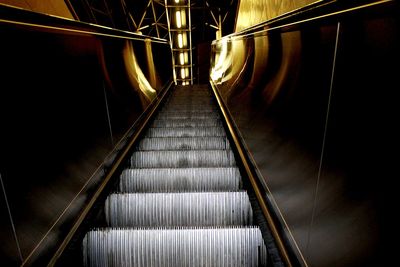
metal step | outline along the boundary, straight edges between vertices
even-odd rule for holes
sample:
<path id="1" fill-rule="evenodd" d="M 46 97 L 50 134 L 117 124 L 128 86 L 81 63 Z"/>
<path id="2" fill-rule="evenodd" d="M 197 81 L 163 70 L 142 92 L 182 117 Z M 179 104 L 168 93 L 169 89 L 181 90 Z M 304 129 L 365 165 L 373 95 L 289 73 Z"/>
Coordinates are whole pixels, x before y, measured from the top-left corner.
<path id="1" fill-rule="evenodd" d="M 232 191 L 239 190 L 240 181 L 241 177 L 238 168 L 232 167 L 226 168 L 180 168 L 128 169 L 123 171 L 120 178 L 119 188 L 120 192 L 170 192 L 195 191 L 199 192 L 204 191 Z"/>
<path id="2" fill-rule="evenodd" d="M 171 119 L 167 120 L 163 119 L 154 120 L 150 127 L 156 128 L 167 127 L 208 127 L 217 126 L 222 127 L 222 121 L 216 118 L 209 118 L 203 119 L 205 118 L 201 119 Z"/>
<path id="3" fill-rule="evenodd" d="M 199 119 L 216 118 L 220 118 L 219 114 L 215 112 L 209 111 L 210 112 L 205 111 L 191 110 L 180 111 L 175 111 L 165 112 L 161 113 L 156 116 L 156 119 Z"/>
<path id="4" fill-rule="evenodd" d="M 158 137 L 154 138 L 143 138 L 137 146 L 137 151 L 162 150 L 223 150 L 230 149 L 229 140 L 225 137 L 166 137 L 164 138 Z"/>
<path id="5" fill-rule="evenodd" d="M 83 241 L 83 252 L 84 266 L 88 267 L 125 266 L 168 267 L 252 267 L 267 265 L 267 254 L 260 230 L 256 227 L 241 228 L 172 229 L 115 229 L 93 230 L 87 233 Z"/>
<path id="6" fill-rule="evenodd" d="M 202 128 L 196 127 L 169 127 L 167 128 L 150 128 L 145 132 L 145 137 L 183 137 L 210 136 L 217 137 L 226 136 L 225 132 L 223 127 L 200 127 Z"/>
<path id="7" fill-rule="evenodd" d="M 236 164 L 232 151 L 228 150 L 197 150 L 193 151 L 187 150 L 181 151 L 142 151 L 134 152 L 131 158 L 131 168 L 174 168 L 197 167 L 234 167 Z"/>
<path id="8" fill-rule="evenodd" d="M 123 194 L 119 193 L 109 195 L 105 203 L 105 212 L 107 224 L 113 227 L 158 227 L 191 226 L 241 226 L 252 225 L 253 216 L 248 194 L 244 191 L 239 192 L 200 192 L 172 193 L 137 193 Z"/>

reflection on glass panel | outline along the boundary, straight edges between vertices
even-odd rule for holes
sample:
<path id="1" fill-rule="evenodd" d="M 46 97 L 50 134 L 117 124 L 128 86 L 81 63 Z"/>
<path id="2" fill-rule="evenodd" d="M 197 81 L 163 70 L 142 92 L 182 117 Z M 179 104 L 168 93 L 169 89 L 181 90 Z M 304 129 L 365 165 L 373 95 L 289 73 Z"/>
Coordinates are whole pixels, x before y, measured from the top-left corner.
<path id="1" fill-rule="evenodd" d="M 148 100 L 153 100 L 156 96 L 156 92 L 147 79 L 144 74 L 138 62 L 131 42 L 126 41 L 125 46 L 123 52 L 125 66 L 128 74 L 129 79 L 134 88 L 139 88 L 141 92 L 145 95 Z"/>

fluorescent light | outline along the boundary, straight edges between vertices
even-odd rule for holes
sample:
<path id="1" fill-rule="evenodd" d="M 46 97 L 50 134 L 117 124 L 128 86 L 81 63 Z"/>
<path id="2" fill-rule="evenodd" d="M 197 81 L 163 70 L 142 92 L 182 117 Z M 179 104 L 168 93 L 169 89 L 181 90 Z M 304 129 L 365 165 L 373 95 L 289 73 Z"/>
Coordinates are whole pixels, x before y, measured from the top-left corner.
<path id="1" fill-rule="evenodd" d="M 176 11 L 176 24 L 177 28 L 181 28 L 182 26 L 181 13 L 180 11 Z"/>
<path id="2" fill-rule="evenodd" d="M 179 61 L 181 65 L 187 64 L 188 62 L 188 53 L 186 52 L 180 52 L 179 55 Z"/>
<path id="3" fill-rule="evenodd" d="M 183 48 L 187 46 L 187 34 L 185 33 L 178 33 L 177 37 L 178 45 L 179 48 Z"/>
<path id="4" fill-rule="evenodd" d="M 175 3 L 179 3 L 179 0 L 175 0 Z"/>
<path id="5" fill-rule="evenodd" d="M 188 63 L 188 54 L 186 51 L 184 54 L 184 62 L 187 63 Z"/>
<path id="6" fill-rule="evenodd" d="M 185 33 L 182 34 L 183 40 L 183 46 L 186 47 L 187 45 L 187 34 Z"/>
<path id="7" fill-rule="evenodd" d="M 178 36 L 178 44 L 179 48 L 183 48 L 183 37 L 181 33 L 179 33 Z"/>
<path id="8" fill-rule="evenodd" d="M 180 17 L 181 15 L 181 25 L 184 27 L 186 27 L 186 18 L 185 9 L 182 9 L 181 12 Z"/>
<path id="9" fill-rule="evenodd" d="M 181 78 L 184 79 L 185 77 L 185 68 L 181 68 Z"/>

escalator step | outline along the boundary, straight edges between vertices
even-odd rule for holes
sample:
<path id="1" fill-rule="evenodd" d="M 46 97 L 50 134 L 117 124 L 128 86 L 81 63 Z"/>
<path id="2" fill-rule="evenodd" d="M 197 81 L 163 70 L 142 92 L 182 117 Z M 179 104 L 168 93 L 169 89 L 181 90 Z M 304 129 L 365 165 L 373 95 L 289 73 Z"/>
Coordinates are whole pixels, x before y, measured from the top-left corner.
<path id="1" fill-rule="evenodd" d="M 214 111 L 218 110 L 217 109 L 212 101 L 208 100 L 206 101 L 199 101 L 191 103 L 184 103 L 175 101 L 171 102 L 165 104 L 160 111 L 164 111 L 183 110 L 194 110 L 192 109 L 199 110 Z"/>
<path id="2" fill-rule="evenodd" d="M 198 110 L 196 109 L 194 110 L 190 108 L 188 109 L 180 110 L 176 111 L 173 107 L 169 108 L 169 109 L 159 113 L 158 115 L 160 116 L 164 116 L 164 115 L 168 116 L 179 115 L 188 115 L 195 114 L 204 115 L 206 116 L 214 114 L 215 115 L 218 113 L 213 110 Z"/>
<path id="3" fill-rule="evenodd" d="M 180 100 L 171 100 L 165 103 L 162 110 L 167 107 L 177 109 L 194 108 L 192 107 L 202 108 L 206 107 L 214 110 L 218 110 L 217 109 L 213 100 L 209 98 L 210 99 L 195 100 L 188 98 Z"/>
<path id="4" fill-rule="evenodd" d="M 167 128 L 149 128 L 145 134 L 145 137 L 184 137 L 205 136 L 224 136 L 226 135 L 223 127 L 201 127 L 203 128 L 195 127 L 171 127 Z"/>
<path id="5" fill-rule="evenodd" d="M 219 114 L 216 112 L 211 111 L 209 112 L 193 110 L 194 111 L 185 111 L 179 112 L 175 111 L 167 112 L 163 112 L 157 115 L 156 118 L 159 119 L 199 119 L 216 118 L 220 118 Z"/>
<path id="6" fill-rule="evenodd" d="M 120 184 L 119 188 L 121 192 L 168 192 L 191 191 L 234 191 L 239 189 L 239 182 L 241 178 L 238 168 L 180 168 L 178 169 L 166 168 L 160 169 L 128 169 L 123 172 L 120 179 Z"/>
<path id="7" fill-rule="evenodd" d="M 157 137 L 155 138 L 143 138 L 137 146 L 137 150 L 141 151 L 156 150 L 211 150 L 209 149 L 218 150 L 223 150 L 230 149 L 229 140 L 225 137 L 167 137 L 165 138 Z"/>
<path id="8" fill-rule="evenodd" d="M 177 90 L 173 92 L 172 91 L 171 98 L 187 97 L 187 96 L 191 97 L 195 98 L 194 97 L 198 98 L 199 97 L 212 97 L 212 93 L 211 92 L 207 90 L 195 91 L 190 92 L 186 91 L 181 91 Z"/>
<path id="9" fill-rule="evenodd" d="M 155 120 L 151 125 L 151 127 L 157 128 L 158 127 L 199 127 L 222 126 L 222 122 L 218 119 L 214 118 L 209 118 L 211 119 L 181 119 L 173 120 L 175 119 L 165 120 Z"/>
<path id="10" fill-rule="evenodd" d="M 234 167 L 236 164 L 232 151 L 228 150 L 197 150 L 193 151 L 189 150 L 184 150 L 180 151 L 142 151 L 134 152 L 131 158 L 131 168 L 172 168 L 195 167 Z"/>
<path id="11" fill-rule="evenodd" d="M 105 203 L 105 210 L 106 220 L 109 226 L 114 227 L 158 227 L 191 226 L 215 226 L 252 225 L 253 216 L 249 198 L 246 192 L 242 191 L 240 192 L 224 192 L 170 193 L 137 193 L 123 194 L 119 193 L 109 195 Z"/>
<path id="12" fill-rule="evenodd" d="M 247 228 L 189 229 L 116 229 L 94 230 L 87 233 L 83 241 L 83 251 L 84 265 L 88 267 L 95 266 L 99 267 L 114 266 L 179 267 L 246 267 L 267 266 L 267 252 L 259 228 L 253 227 Z"/>

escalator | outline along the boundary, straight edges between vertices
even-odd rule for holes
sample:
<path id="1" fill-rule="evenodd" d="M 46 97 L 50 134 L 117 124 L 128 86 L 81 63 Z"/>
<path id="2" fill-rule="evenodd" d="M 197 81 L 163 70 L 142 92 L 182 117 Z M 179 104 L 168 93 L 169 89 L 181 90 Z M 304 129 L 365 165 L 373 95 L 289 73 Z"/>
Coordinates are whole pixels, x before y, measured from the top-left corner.
<path id="1" fill-rule="evenodd" d="M 82 245 L 84 266 L 249 266 L 265 266 L 270 261 L 262 233 L 254 218 L 254 206 L 245 187 L 218 110 L 208 86 L 177 86 L 169 95 L 139 141 L 130 157 L 130 168 L 126 168 L 121 174 L 116 191 L 107 196 L 104 206 L 104 211 L 107 227 L 92 229 L 85 234 Z"/>

